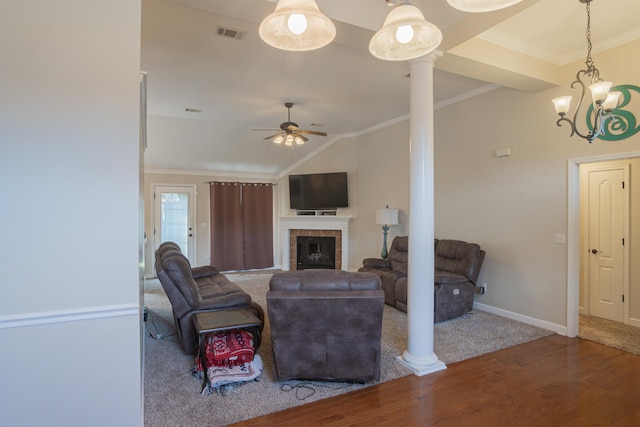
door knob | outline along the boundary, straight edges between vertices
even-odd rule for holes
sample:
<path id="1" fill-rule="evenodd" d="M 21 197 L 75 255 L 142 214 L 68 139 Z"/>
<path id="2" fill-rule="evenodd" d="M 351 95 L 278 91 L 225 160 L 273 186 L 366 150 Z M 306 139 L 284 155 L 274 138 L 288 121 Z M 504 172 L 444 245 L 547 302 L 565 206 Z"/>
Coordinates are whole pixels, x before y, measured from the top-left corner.
<path id="1" fill-rule="evenodd" d="M 599 251 L 595 249 L 593 249 L 591 251 L 593 254 L 597 254 Z"/>

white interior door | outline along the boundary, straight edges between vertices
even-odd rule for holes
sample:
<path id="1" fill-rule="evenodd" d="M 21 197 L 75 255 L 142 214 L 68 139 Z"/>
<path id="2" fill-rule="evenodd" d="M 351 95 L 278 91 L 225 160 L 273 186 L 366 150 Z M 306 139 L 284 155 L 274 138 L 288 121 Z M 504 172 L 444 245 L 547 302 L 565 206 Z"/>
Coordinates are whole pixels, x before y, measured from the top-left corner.
<path id="1" fill-rule="evenodd" d="M 195 265 L 194 238 L 195 187 L 191 186 L 166 186 L 156 185 L 154 188 L 154 247 L 156 250 L 163 241 L 172 241 L 178 244 L 185 255 L 189 260 L 192 265 Z"/>
<path id="2" fill-rule="evenodd" d="M 625 303 L 624 299 L 625 261 L 625 246 L 628 199 L 628 192 L 624 185 L 628 180 L 628 165 L 588 171 L 588 212 L 589 218 L 588 222 L 589 280 L 589 311 L 592 315 L 620 322 L 624 322 Z"/>

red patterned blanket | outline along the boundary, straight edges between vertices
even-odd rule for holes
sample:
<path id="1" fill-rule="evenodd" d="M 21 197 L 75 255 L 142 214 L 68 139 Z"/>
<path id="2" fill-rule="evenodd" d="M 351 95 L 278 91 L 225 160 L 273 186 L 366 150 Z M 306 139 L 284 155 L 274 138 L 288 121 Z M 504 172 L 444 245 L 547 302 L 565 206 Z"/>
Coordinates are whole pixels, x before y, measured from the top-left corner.
<path id="1" fill-rule="evenodd" d="M 207 367 L 221 366 L 226 367 L 238 366 L 252 361 L 255 353 L 252 334 L 245 330 L 231 330 L 207 334 L 204 341 L 205 349 L 205 359 Z M 202 367 L 198 351 L 198 356 L 196 360 L 197 369 L 202 371 Z"/>

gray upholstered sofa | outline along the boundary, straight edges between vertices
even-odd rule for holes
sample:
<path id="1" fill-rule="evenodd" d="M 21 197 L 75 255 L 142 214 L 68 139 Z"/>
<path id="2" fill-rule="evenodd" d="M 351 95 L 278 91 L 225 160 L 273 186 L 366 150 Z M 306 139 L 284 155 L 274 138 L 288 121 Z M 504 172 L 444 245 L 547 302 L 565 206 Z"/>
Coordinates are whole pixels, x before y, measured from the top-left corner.
<path id="1" fill-rule="evenodd" d="M 278 272 L 272 276 L 267 294 L 267 306 L 271 332 L 276 377 L 281 381 L 292 379 L 364 382 L 377 381 L 380 377 L 381 339 L 384 298 L 379 278 L 375 274 L 350 272 L 339 270 L 309 270 Z"/>
<path id="2" fill-rule="evenodd" d="M 230 281 L 213 266 L 206 266 L 191 268 L 189 261 L 181 252 L 179 246 L 173 242 L 163 242 L 156 251 L 156 273 L 171 303 L 175 323 L 180 337 L 184 352 L 190 354 L 195 352 L 197 345 L 197 339 L 192 318 L 195 313 L 238 308 L 250 308 L 260 320 L 264 321 L 264 312 L 258 304 L 252 301 L 250 296 L 237 285 Z"/>
<path id="3" fill-rule="evenodd" d="M 470 243 L 458 240 L 442 239 L 435 239 L 434 244 L 434 321 L 439 322 L 460 316 L 472 310 L 477 279 L 486 253 L 475 243 Z M 368 258 L 363 261 L 363 266 L 358 271 L 373 272 L 381 277 L 386 303 L 406 312 L 408 284 L 407 272 L 408 256 L 408 236 L 396 236 L 393 241 L 387 259 Z"/>

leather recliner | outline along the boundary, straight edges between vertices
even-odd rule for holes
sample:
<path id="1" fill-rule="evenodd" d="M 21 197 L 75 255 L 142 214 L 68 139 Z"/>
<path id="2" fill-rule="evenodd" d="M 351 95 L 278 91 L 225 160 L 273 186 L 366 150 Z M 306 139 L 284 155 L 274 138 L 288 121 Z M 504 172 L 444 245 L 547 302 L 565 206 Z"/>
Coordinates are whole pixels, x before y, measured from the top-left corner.
<path id="1" fill-rule="evenodd" d="M 439 322 L 460 316 L 472 310 L 475 293 L 476 283 L 486 253 L 478 244 L 448 239 L 434 239 L 434 321 Z M 368 258 L 363 261 L 363 267 L 358 270 L 373 272 L 381 276 L 386 303 L 403 311 L 407 312 L 408 284 L 407 270 L 408 252 L 408 236 L 396 236 L 393 241 L 387 260 Z"/>
<path id="2" fill-rule="evenodd" d="M 213 266 L 206 266 L 191 268 L 189 261 L 181 252 L 179 246 L 173 242 L 163 242 L 155 253 L 156 259 L 156 273 L 170 301 L 177 330 L 185 353 L 194 355 L 197 345 L 197 338 L 192 318 L 196 313 L 238 308 L 250 308 L 264 324 L 264 312 L 258 304 L 252 301 L 251 297 L 237 285 L 230 281 Z"/>
<path id="3" fill-rule="evenodd" d="M 295 379 L 361 382 L 379 381 L 380 375 L 381 340 L 384 299 L 379 278 L 374 274 L 322 269 L 279 272 L 272 276 L 267 294 L 267 304 L 274 358 L 275 376 L 281 381 Z"/>

